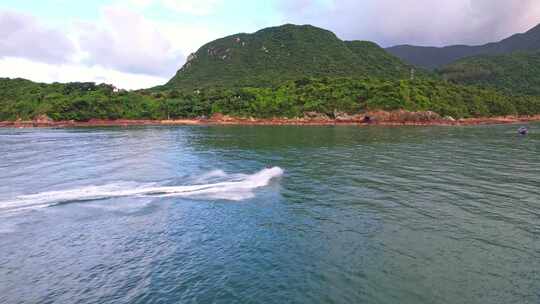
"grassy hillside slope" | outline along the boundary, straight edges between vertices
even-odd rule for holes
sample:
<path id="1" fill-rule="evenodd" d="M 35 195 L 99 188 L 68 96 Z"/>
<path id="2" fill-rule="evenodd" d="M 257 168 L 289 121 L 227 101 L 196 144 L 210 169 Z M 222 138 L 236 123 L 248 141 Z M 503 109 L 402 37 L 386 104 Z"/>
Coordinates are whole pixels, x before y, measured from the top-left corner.
<path id="1" fill-rule="evenodd" d="M 167 84 L 166 88 L 201 88 L 215 86 L 227 87 L 236 86 L 251 86 L 260 87 L 277 85 L 285 81 L 306 77 L 376 77 L 394 79 L 410 77 L 410 67 L 388 53 L 374 43 L 358 41 L 344 42 L 329 31 L 308 25 L 299 26 L 290 24 L 282 26 L 264 29 L 252 34 L 238 34 L 216 40 L 205 45 L 189 57 L 187 62 Z"/>

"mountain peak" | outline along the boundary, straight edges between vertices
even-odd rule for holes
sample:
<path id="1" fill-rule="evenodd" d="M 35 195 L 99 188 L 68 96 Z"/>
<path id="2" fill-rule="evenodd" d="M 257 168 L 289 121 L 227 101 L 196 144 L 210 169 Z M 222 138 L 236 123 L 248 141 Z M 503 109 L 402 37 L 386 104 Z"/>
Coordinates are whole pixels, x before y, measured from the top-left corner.
<path id="1" fill-rule="evenodd" d="M 344 42 L 330 31 L 310 25 L 283 24 L 279 26 L 262 29 L 252 34 L 237 34 L 218 39 L 206 44 L 188 58 L 187 62 L 167 85 L 177 87 L 195 87 L 239 85 L 248 86 L 271 86 L 284 81 L 307 77 L 335 76 L 352 77 L 386 75 L 394 78 L 409 75 L 409 68 L 398 59 L 388 54 L 375 44 L 366 42 L 356 43 Z"/>
<path id="2" fill-rule="evenodd" d="M 529 36 L 531 35 L 540 36 L 540 24 L 537 25 L 527 31 L 522 35 L 525 35 Z"/>
<path id="3" fill-rule="evenodd" d="M 430 69 L 435 69 L 451 63 L 462 58 L 479 55 L 499 55 L 508 54 L 518 51 L 531 51 L 540 50 L 540 24 L 523 33 L 513 35 L 501 41 L 475 46 L 457 45 L 442 47 L 404 46 L 398 46 L 387 48 L 387 51 L 408 63 Z"/>

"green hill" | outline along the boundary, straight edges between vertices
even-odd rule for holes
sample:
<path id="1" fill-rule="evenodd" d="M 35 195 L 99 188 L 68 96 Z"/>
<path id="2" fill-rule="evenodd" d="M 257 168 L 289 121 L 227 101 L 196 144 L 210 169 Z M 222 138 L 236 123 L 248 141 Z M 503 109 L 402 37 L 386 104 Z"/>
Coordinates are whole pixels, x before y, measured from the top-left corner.
<path id="1" fill-rule="evenodd" d="M 518 52 L 506 55 L 487 56 L 477 56 L 463 59 L 441 69 L 439 72 L 444 78 L 457 84 L 474 85 L 495 88 L 510 94 L 540 95 L 540 52 Z"/>
<path id="2" fill-rule="evenodd" d="M 229 87 L 234 86 L 252 86 L 256 87 L 277 85 L 287 80 L 292 80 L 304 77 L 377 77 L 393 79 L 410 77 L 410 67 L 386 52 L 374 43 L 358 41 L 344 42 L 329 31 L 308 25 L 299 26 L 289 24 L 281 26 L 263 29 L 253 34 L 236 34 L 206 44 L 188 58 L 187 62 L 167 84 L 167 88 L 197 88 L 215 86 Z"/>
<path id="3" fill-rule="evenodd" d="M 141 92 L 131 92 L 116 89 L 111 85 L 88 82 L 58 83 L 47 84 L 43 83 L 38 83 L 23 79 L 0 78 L 0 121 L 21 119 L 26 120 L 32 119 L 39 115 L 44 114 L 55 120 L 73 120 L 82 121 L 94 118 L 110 119 L 125 118 L 159 118 L 154 115 L 160 103 L 155 99 Z"/>
<path id="4" fill-rule="evenodd" d="M 496 55 L 507 54 L 518 51 L 531 51 L 540 50 L 540 24 L 525 33 L 520 34 L 516 34 L 499 42 L 489 43 L 484 45 L 476 46 L 457 45 L 444 47 L 431 47 L 407 45 L 396 46 L 385 49 L 390 53 L 397 57 L 401 58 L 404 62 L 428 69 L 434 69 L 451 63 L 462 58 L 479 55 Z"/>
<path id="5" fill-rule="evenodd" d="M 342 41 L 331 32 L 311 26 L 284 25 L 259 31 L 253 34 L 237 34 L 208 43 L 192 55 L 176 76 L 165 85 L 158 88 L 130 92 L 116 89 L 112 85 L 79 82 L 44 84 L 21 79 L 0 78 L 0 120 L 31 119 L 45 115 L 54 120 L 125 119 L 156 119 L 206 117 L 219 113 L 245 117 L 301 117 L 310 112 L 322 113 L 330 117 L 340 113 L 358 113 L 371 110 L 391 110 L 432 111 L 457 118 L 514 114 L 540 114 L 540 81 L 536 75 L 540 75 L 540 53 L 516 53 L 505 56 L 480 56 L 461 61 L 438 72 L 442 76 L 419 69 L 415 72 L 418 77 L 410 77 L 414 69 L 375 44 L 364 41 Z M 516 92 L 530 95 L 516 96 Z"/>
<path id="6" fill-rule="evenodd" d="M 273 87 L 213 87 L 196 90 L 180 90 L 176 89 L 157 92 L 142 91 L 132 92 L 117 90 L 110 85 L 89 83 L 43 84 L 20 79 L 10 79 L 0 78 L 0 121 L 21 119 L 28 120 L 45 115 L 54 120 L 68 120 L 85 121 L 91 119 L 156 119 L 206 117 L 219 113 L 243 117 L 300 117 L 309 112 L 323 113 L 331 117 L 337 112 L 353 114 L 371 110 L 389 110 L 434 111 L 442 115 L 450 115 L 456 118 L 516 114 L 540 114 L 540 98 L 532 96 L 513 97 L 493 90 L 469 86 L 458 85 L 443 81 L 422 79 L 406 80 L 363 78 L 324 77 L 322 78 L 303 78 L 293 81 L 288 81 Z"/>
<path id="7" fill-rule="evenodd" d="M 355 61 L 358 66 L 358 70 L 368 74 L 364 76 L 384 78 L 409 78 L 411 71 L 415 67 L 403 63 L 400 59 L 387 52 L 375 43 L 367 41 L 345 41 L 345 45 L 357 56 Z M 418 71 L 423 75 L 426 73 L 423 71 Z"/>

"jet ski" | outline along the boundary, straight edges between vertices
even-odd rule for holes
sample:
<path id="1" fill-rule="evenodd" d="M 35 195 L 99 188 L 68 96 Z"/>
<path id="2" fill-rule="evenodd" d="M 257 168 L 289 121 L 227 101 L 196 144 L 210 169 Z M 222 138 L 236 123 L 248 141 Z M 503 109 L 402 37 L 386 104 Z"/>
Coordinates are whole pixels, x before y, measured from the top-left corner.
<path id="1" fill-rule="evenodd" d="M 518 134 L 521 135 L 527 135 L 529 131 L 527 127 L 522 127 L 518 129 Z"/>

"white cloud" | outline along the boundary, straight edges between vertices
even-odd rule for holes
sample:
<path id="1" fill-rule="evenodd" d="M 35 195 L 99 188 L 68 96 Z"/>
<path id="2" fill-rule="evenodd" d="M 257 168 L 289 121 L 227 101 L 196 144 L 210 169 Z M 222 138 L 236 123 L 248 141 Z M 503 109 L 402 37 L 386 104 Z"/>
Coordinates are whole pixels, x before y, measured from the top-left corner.
<path id="1" fill-rule="evenodd" d="M 522 32 L 540 23 L 540 6 L 537 0 L 376 0 L 330 0 L 328 5 L 322 5 L 316 0 L 283 0 L 282 11 L 285 21 L 297 23 L 310 23 L 333 30 L 341 37 L 345 39 L 358 39 L 373 40 L 386 46 L 403 43 L 431 45 L 441 45 L 465 43 L 470 44 L 479 44 L 498 40 L 517 32 Z M 302 9 L 290 10 L 294 5 L 310 9 Z"/>
<path id="2" fill-rule="evenodd" d="M 159 5 L 164 7 L 164 8 L 172 10 L 178 13 L 188 14 L 192 15 L 201 16 L 205 16 L 210 15 L 216 12 L 220 5 L 224 4 L 224 0 L 126 0 L 131 5 L 136 6 L 140 8 L 145 8 L 152 5 Z"/>
<path id="3" fill-rule="evenodd" d="M 152 20 L 146 18 L 140 13 L 117 5 L 103 7 L 101 19 L 94 22 L 76 23 L 66 27 L 63 31 L 46 28 L 36 17 L 10 12 L 0 12 L 0 77 L 20 77 L 42 82 L 54 82 L 89 81 L 110 83 L 122 88 L 131 89 L 145 88 L 163 84 L 182 66 L 188 54 L 195 51 L 203 44 L 224 35 L 222 30 L 214 31 L 204 26 L 193 24 L 185 24 Z M 153 0 L 129 0 L 136 1 L 141 5 L 151 5 Z"/>
<path id="4" fill-rule="evenodd" d="M 125 89 L 141 89 L 164 84 L 168 79 L 160 77 L 145 75 L 126 73 L 121 72 L 111 69 L 98 66 L 92 66 L 90 67 L 77 64 L 54 64 L 40 63 L 26 59 L 9 57 L 0 59 L 0 71 L 2 71 L 2 76 L 8 76 L 12 78 L 23 78 L 38 82 L 75 82 L 73 81 L 104 83 L 113 84 L 117 87 Z"/>
<path id="5" fill-rule="evenodd" d="M 187 56 L 205 43 L 233 33 L 232 29 L 243 32 L 253 30 L 254 24 L 261 27 L 278 20 L 260 21 L 274 14 L 264 12 L 257 16 L 246 14 L 241 21 L 227 23 L 228 17 L 216 14 L 226 7 L 225 0 L 112 0 L 115 5 L 102 6 L 101 17 L 97 20 L 65 24 L 64 28 L 52 28 L 36 17 L 15 12 L 0 11 L 0 77 L 22 77 L 45 82 L 87 81 L 106 82 L 125 88 L 143 88 L 165 83 L 182 65 Z M 534 0 L 323 0 L 276 0 L 281 3 L 282 22 L 309 23 L 335 31 L 341 38 L 373 40 L 386 46 L 402 43 L 433 45 L 460 43 L 474 44 L 493 41 L 530 28 L 540 22 L 540 5 Z M 151 19 L 144 15 L 147 9 L 161 12 L 164 8 L 178 16 L 176 20 Z"/>
<path id="6" fill-rule="evenodd" d="M 174 49 L 178 50 L 186 57 L 190 54 L 196 51 L 203 45 L 209 42 L 232 33 L 230 33 L 222 29 L 218 30 L 213 30 L 204 26 L 190 25 L 178 26 L 177 24 L 169 23 L 163 23 L 159 25 L 160 33 L 173 43 Z"/>
<path id="7" fill-rule="evenodd" d="M 135 6 L 141 8 L 145 8 L 149 6 L 154 3 L 154 0 L 127 0 L 128 5 L 133 6 Z"/>
<path id="8" fill-rule="evenodd" d="M 119 87 L 131 89 L 148 87 L 163 84 L 174 75 L 183 64 L 187 56 L 205 43 L 228 33 L 223 29 L 213 30 L 201 24 L 192 23 L 184 24 L 180 22 L 165 22 L 145 18 L 142 13 L 120 5 L 110 5 L 102 8 L 100 19 L 92 22 L 76 22 L 65 27 L 63 31 L 45 28 L 35 17 L 12 13 L 0 13 L 0 24 L 0 77 L 18 77 L 27 78 L 35 81 L 50 82 L 90 81 L 111 83 Z M 141 5 L 151 5 L 153 0 L 128 0 L 136 1 Z"/>
<path id="9" fill-rule="evenodd" d="M 184 57 L 161 32 L 157 25 L 153 22 L 145 18 L 140 14 L 120 6 L 110 6 L 103 9 L 103 15 L 99 25 L 95 24 L 80 24 L 78 28 L 79 35 L 78 39 L 80 48 L 87 56 L 85 62 L 91 65 L 99 65 L 109 68 L 116 69 L 123 72 L 145 74 L 157 76 L 172 76 L 184 60 Z"/>
<path id="10" fill-rule="evenodd" d="M 181 13 L 186 13 L 200 16 L 209 15 L 215 12 L 215 11 L 223 2 L 223 0 L 161 0 L 160 2 L 167 8 L 174 10 Z"/>
<path id="11" fill-rule="evenodd" d="M 74 43 L 63 33 L 57 30 L 48 28 L 39 23 L 35 17 L 15 12 L 5 11 L 0 13 L 0 58 L 8 56 L 13 56 L 30 59 L 42 62 L 55 63 L 59 63 L 68 62 L 75 51 Z"/>

